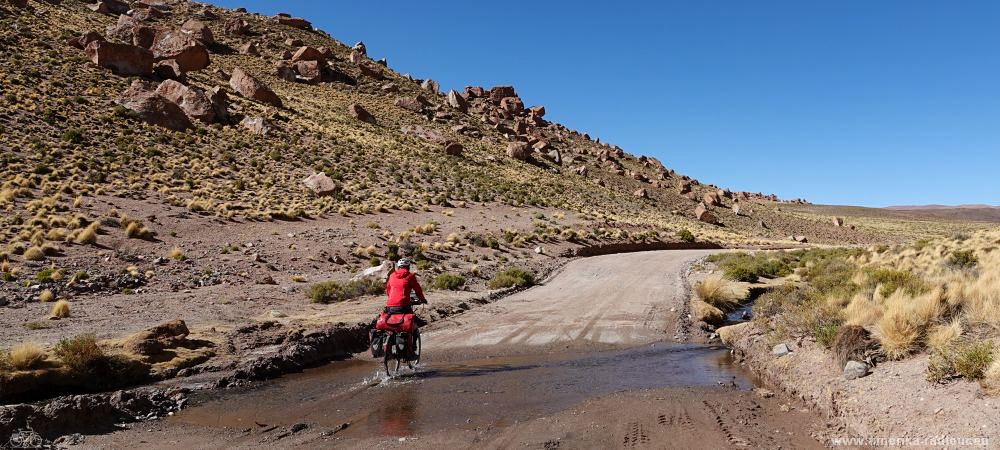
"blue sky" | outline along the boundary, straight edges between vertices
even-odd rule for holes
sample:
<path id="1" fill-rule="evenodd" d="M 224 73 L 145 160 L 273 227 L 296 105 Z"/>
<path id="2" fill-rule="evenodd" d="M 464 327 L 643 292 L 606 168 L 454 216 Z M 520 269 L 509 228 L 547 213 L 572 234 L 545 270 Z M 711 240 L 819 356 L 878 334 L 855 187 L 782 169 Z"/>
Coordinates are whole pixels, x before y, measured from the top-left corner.
<path id="1" fill-rule="evenodd" d="M 548 118 L 616 144 L 633 153 L 655 156 L 681 173 L 737 190 L 772 192 L 787 198 L 803 197 L 817 203 L 866 205 L 1000 203 L 1000 27 L 1000 2 L 968 0 L 959 2 L 915 0 L 847 1 L 636 1 L 598 2 L 555 0 L 489 2 L 448 0 L 432 2 L 401 1 L 357 2 L 216 0 L 215 4 L 271 15 L 279 11 L 301 16 L 345 43 L 363 40 L 372 58 L 386 57 L 394 70 L 440 81 L 442 89 L 513 84 L 527 105 L 546 105 Z"/>

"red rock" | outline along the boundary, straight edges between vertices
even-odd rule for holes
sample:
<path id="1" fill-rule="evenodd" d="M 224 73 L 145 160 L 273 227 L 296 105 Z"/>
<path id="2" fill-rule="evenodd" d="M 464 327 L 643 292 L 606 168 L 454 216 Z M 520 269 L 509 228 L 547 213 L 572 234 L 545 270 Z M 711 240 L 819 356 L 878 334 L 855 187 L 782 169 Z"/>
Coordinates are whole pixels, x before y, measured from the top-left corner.
<path id="1" fill-rule="evenodd" d="M 302 46 L 297 50 L 291 58 L 292 62 L 305 61 L 321 61 L 325 60 L 323 54 L 317 49 L 310 46 Z"/>
<path id="2" fill-rule="evenodd" d="M 397 106 L 415 113 L 422 113 L 424 108 L 424 103 L 420 102 L 418 98 L 414 97 L 401 97 L 396 100 L 395 105 Z"/>
<path id="3" fill-rule="evenodd" d="M 255 41 L 250 41 L 243 45 L 238 49 L 239 53 L 245 55 L 258 56 L 260 55 L 259 44 Z"/>
<path id="4" fill-rule="evenodd" d="M 355 118 L 363 122 L 374 124 L 377 122 L 374 116 L 360 105 L 355 103 L 350 105 L 349 110 L 350 114 Z"/>
<path id="5" fill-rule="evenodd" d="M 88 8 L 95 12 L 103 14 L 126 14 L 129 10 L 128 4 L 119 0 L 100 0 L 93 4 L 88 6 Z"/>
<path id="6" fill-rule="evenodd" d="M 544 106 L 534 106 L 529 108 L 528 109 L 529 113 L 540 118 L 544 116 L 546 111 Z"/>
<path id="7" fill-rule="evenodd" d="M 278 23 L 284 25 L 289 26 L 295 28 L 306 30 L 310 30 L 312 27 L 310 22 L 302 18 L 287 17 L 279 15 L 275 17 Z"/>
<path id="8" fill-rule="evenodd" d="M 695 215 L 698 220 L 706 223 L 713 224 L 717 224 L 717 219 L 715 215 L 709 211 L 703 203 L 699 203 L 695 210 Z"/>
<path id="9" fill-rule="evenodd" d="M 367 63 L 363 62 L 357 66 L 358 67 L 362 75 L 368 77 L 380 80 L 384 78 L 383 72 L 379 69 Z"/>
<path id="10" fill-rule="evenodd" d="M 505 112 L 510 117 L 518 116 L 524 112 L 524 106 L 520 99 L 516 97 L 506 97 L 501 100 L 500 106 L 501 110 Z"/>
<path id="11" fill-rule="evenodd" d="M 444 153 L 448 155 L 455 156 L 461 156 L 464 151 L 464 147 L 462 144 L 455 142 L 448 142 L 444 144 Z"/>
<path id="12" fill-rule="evenodd" d="M 160 30 L 156 34 L 151 50 L 157 60 L 174 59 L 184 72 L 201 70 L 209 66 L 210 60 L 206 47 L 192 37 L 182 32 L 173 30 Z"/>
<path id="13" fill-rule="evenodd" d="M 230 80 L 230 85 L 234 91 L 243 96 L 260 102 L 278 107 L 282 107 L 282 100 L 270 88 L 238 67 L 234 67 Z"/>
<path id="14" fill-rule="evenodd" d="M 116 24 L 108 26 L 106 30 L 108 35 L 125 42 L 130 42 L 134 45 L 144 48 L 149 49 L 153 44 L 157 30 L 150 26 L 127 15 L 122 15 L 118 17 Z"/>
<path id="15" fill-rule="evenodd" d="M 284 41 L 285 45 L 292 47 L 299 47 L 303 45 L 303 41 L 299 39 L 293 38 L 289 38 Z"/>
<path id="16" fill-rule="evenodd" d="M 80 36 L 69 40 L 68 39 L 67 43 L 72 46 L 79 49 L 85 49 L 87 45 L 91 42 L 96 41 L 105 41 L 105 38 L 99 33 L 95 31 L 90 31 Z"/>
<path id="17" fill-rule="evenodd" d="M 465 98 L 460 95 L 454 90 L 450 90 L 447 95 L 447 101 L 450 106 L 462 112 L 467 112 L 469 107 L 468 103 Z"/>
<path id="18" fill-rule="evenodd" d="M 165 60 L 156 63 L 153 69 L 154 73 L 161 78 L 182 81 L 187 78 L 177 62 L 173 60 Z"/>
<path id="19" fill-rule="evenodd" d="M 245 35 L 249 34 L 250 30 L 250 25 L 245 20 L 238 18 L 234 17 L 226 21 L 224 27 L 225 33 L 231 35 Z"/>
<path id="20" fill-rule="evenodd" d="M 508 146 L 507 153 L 509 157 L 519 160 L 523 161 L 527 161 L 530 157 L 531 149 L 527 143 L 521 142 L 511 142 Z"/>
<path id="21" fill-rule="evenodd" d="M 148 85 L 136 79 L 128 89 L 119 96 L 117 103 L 137 113 L 140 118 L 148 123 L 174 130 L 183 130 L 193 126 L 187 116 L 179 106 L 160 95 Z"/>
<path id="22" fill-rule="evenodd" d="M 718 193 L 714 192 L 704 193 L 703 200 L 706 205 L 717 206 L 721 205 L 721 199 Z"/>
<path id="23" fill-rule="evenodd" d="M 193 19 L 189 19 L 181 26 L 181 31 L 188 34 L 205 46 L 211 45 L 215 43 L 214 35 L 209 27 L 204 23 L 198 20 Z"/>
<path id="24" fill-rule="evenodd" d="M 228 95 L 222 87 L 217 86 L 207 91 L 205 95 L 215 110 L 216 120 L 225 120 L 228 116 Z"/>
<path id="25" fill-rule="evenodd" d="M 434 94 L 438 94 L 440 90 L 439 84 L 435 81 L 431 79 L 427 79 L 421 84 L 421 88 L 430 92 Z"/>
<path id="26" fill-rule="evenodd" d="M 314 60 L 308 61 L 300 61 L 294 64 L 297 75 L 296 80 L 308 83 L 317 83 L 322 81 L 322 69 L 319 62 Z"/>
<path id="27" fill-rule="evenodd" d="M 691 192 L 691 183 L 687 181 L 681 181 L 679 185 L 679 193 L 682 194 L 686 194 Z"/>
<path id="28" fill-rule="evenodd" d="M 90 60 L 99 66 L 110 69 L 116 74 L 122 76 L 151 75 L 154 59 L 153 54 L 149 51 L 140 47 L 126 44 L 120 44 L 103 41 L 91 41 L 85 49 Z"/>
<path id="29" fill-rule="evenodd" d="M 156 89 L 157 94 L 176 104 L 190 117 L 207 124 L 214 122 L 216 118 L 216 108 L 209 99 L 205 92 L 193 87 L 186 86 L 174 80 L 165 80 Z"/>
<path id="30" fill-rule="evenodd" d="M 294 82 L 296 79 L 297 74 L 295 68 L 291 64 L 286 61 L 275 61 L 275 75 L 279 78 L 285 81 Z"/>
<path id="31" fill-rule="evenodd" d="M 490 101 L 495 104 L 499 105 L 503 98 L 512 97 L 517 97 L 513 86 L 495 86 L 489 90 L 489 95 Z"/>

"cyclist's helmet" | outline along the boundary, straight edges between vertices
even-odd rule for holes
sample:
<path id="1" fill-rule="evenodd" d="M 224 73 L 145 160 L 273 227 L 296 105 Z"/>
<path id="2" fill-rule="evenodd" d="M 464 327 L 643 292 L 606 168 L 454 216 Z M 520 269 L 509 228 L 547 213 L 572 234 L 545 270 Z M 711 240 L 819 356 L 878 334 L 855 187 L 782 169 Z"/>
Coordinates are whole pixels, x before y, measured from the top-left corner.
<path id="1" fill-rule="evenodd" d="M 408 258 L 402 258 L 397 261 L 396 266 L 398 268 L 410 268 L 412 261 Z"/>

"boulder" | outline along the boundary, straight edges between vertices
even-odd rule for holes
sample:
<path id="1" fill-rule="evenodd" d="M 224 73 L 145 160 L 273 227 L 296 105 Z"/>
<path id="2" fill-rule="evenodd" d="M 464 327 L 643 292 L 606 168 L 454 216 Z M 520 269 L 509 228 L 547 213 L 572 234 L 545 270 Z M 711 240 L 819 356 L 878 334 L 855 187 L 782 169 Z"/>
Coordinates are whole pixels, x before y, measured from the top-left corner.
<path id="1" fill-rule="evenodd" d="M 304 185 L 317 196 L 322 196 L 331 195 L 337 192 L 339 188 L 335 182 L 325 174 L 321 172 L 318 172 L 302 180 Z"/>
<path id="2" fill-rule="evenodd" d="M 129 5 L 123 1 L 119 0 L 100 0 L 95 3 L 87 6 L 90 9 L 95 12 L 102 14 L 108 14 L 119 15 L 126 14 L 129 10 Z"/>
<path id="3" fill-rule="evenodd" d="M 142 8 L 140 9 L 136 9 L 131 11 L 131 16 L 137 20 L 145 22 L 165 17 L 167 16 L 167 13 L 158 9 L 150 8 Z"/>
<path id="4" fill-rule="evenodd" d="M 464 150 L 464 146 L 460 143 L 449 141 L 444 144 L 443 148 L 444 154 L 452 156 L 462 156 Z"/>
<path id="5" fill-rule="evenodd" d="M 116 102 L 126 108 L 135 112 L 143 120 L 148 123 L 174 130 L 183 130 L 193 126 L 184 111 L 176 104 L 161 96 L 150 86 L 144 82 L 137 80 L 120 95 Z"/>
<path id="6" fill-rule="evenodd" d="M 360 105 L 355 103 L 350 105 L 349 110 L 350 114 L 355 118 L 363 122 L 374 124 L 377 122 L 374 116 Z"/>
<path id="7" fill-rule="evenodd" d="M 363 56 L 367 56 L 367 50 L 365 45 L 362 41 L 358 41 L 353 47 L 352 50 L 357 52 L 361 54 Z"/>
<path id="8" fill-rule="evenodd" d="M 210 28 L 205 23 L 195 19 L 188 19 L 181 27 L 181 31 L 187 34 L 205 46 L 213 45 L 215 42 L 214 36 Z"/>
<path id="9" fill-rule="evenodd" d="M 324 61 L 325 58 L 322 52 L 315 48 L 310 46 L 302 46 L 294 53 L 291 59 L 292 62 L 305 61 Z"/>
<path id="10" fill-rule="evenodd" d="M 105 41 L 106 39 L 99 33 L 95 31 L 90 31 L 78 37 L 70 39 L 67 42 L 69 45 L 82 50 L 85 49 L 90 42 L 99 41 Z"/>
<path id="11" fill-rule="evenodd" d="M 133 354 L 143 356 L 150 356 L 158 354 L 166 349 L 178 347 L 186 344 L 189 333 L 189 329 L 183 320 L 174 320 L 156 326 L 144 331 L 137 333 L 126 340 L 123 345 L 124 349 Z"/>
<path id="12" fill-rule="evenodd" d="M 703 203 L 699 203 L 695 210 L 695 215 L 698 220 L 705 223 L 713 224 L 717 224 L 717 219 L 715 215 L 707 209 Z"/>
<path id="13" fill-rule="evenodd" d="M 297 74 L 295 67 L 286 61 L 275 61 L 275 75 L 279 78 L 285 81 L 293 82 L 296 80 Z"/>
<path id="14" fill-rule="evenodd" d="M 421 84 L 421 88 L 430 92 L 436 95 L 440 92 L 440 88 L 438 83 L 431 79 L 427 79 Z"/>
<path id="15" fill-rule="evenodd" d="M 364 61 L 365 57 L 362 53 L 356 50 L 352 50 L 349 56 L 349 62 L 356 65 L 360 64 Z"/>
<path id="16" fill-rule="evenodd" d="M 309 30 L 312 28 L 311 24 L 308 20 L 301 18 L 279 15 L 275 17 L 275 18 L 279 24 L 285 25 L 291 27 L 305 30 Z"/>
<path id="17" fill-rule="evenodd" d="M 233 35 L 247 35 L 250 31 L 250 27 L 249 23 L 242 19 L 235 17 L 227 20 L 224 25 L 224 29 L 226 34 Z"/>
<path id="18" fill-rule="evenodd" d="M 733 213 L 737 216 L 741 216 L 741 206 L 739 202 L 733 204 L 732 209 Z"/>
<path id="19" fill-rule="evenodd" d="M 488 96 L 491 102 L 495 104 L 499 105 L 503 98 L 511 97 L 515 97 L 517 96 L 513 87 L 514 86 L 495 86 L 489 90 Z"/>
<path id="20" fill-rule="evenodd" d="M 639 198 L 649 198 L 647 190 L 645 188 L 641 188 L 633 192 L 633 196 Z"/>
<path id="21" fill-rule="evenodd" d="M 170 59 L 175 60 L 184 72 L 188 72 L 205 69 L 210 64 L 209 55 L 205 46 L 191 36 L 177 30 L 161 30 L 156 33 L 151 50 L 156 61 Z"/>
<path id="22" fill-rule="evenodd" d="M 311 60 L 307 61 L 300 61 L 294 64 L 294 67 L 297 74 L 296 80 L 308 83 L 317 83 L 322 81 L 323 75 L 322 68 L 319 61 Z"/>
<path id="23" fill-rule="evenodd" d="M 85 49 L 90 60 L 99 66 L 110 69 L 116 74 L 122 76 L 151 75 L 154 61 L 153 55 L 149 50 L 133 45 L 115 43 L 104 41 L 91 41 Z"/>
<path id="24" fill-rule="evenodd" d="M 292 47 L 299 47 L 303 45 L 303 41 L 299 39 L 293 38 L 289 38 L 284 41 L 285 45 Z"/>
<path id="25" fill-rule="evenodd" d="M 537 117 L 540 118 L 544 117 L 546 111 L 544 106 L 534 106 L 529 108 L 528 109 L 528 113 L 532 115 Z"/>
<path id="26" fill-rule="evenodd" d="M 501 100 L 500 105 L 500 110 L 505 113 L 506 117 L 514 117 L 520 115 L 524 112 L 524 106 L 521 100 L 517 97 L 506 97 Z"/>
<path id="27" fill-rule="evenodd" d="M 843 217 L 834 217 L 832 220 L 834 226 L 837 227 L 843 227 L 845 222 Z"/>
<path id="28" fill-rule="evenodd" d="M 235 67 L 232 72 L 230 80 L 230 85 L 232 89 L 240 95 L 267 104 L 277 107 L 282 107 L 282 100 L 267 86 L 238 67 Z"/>
<path id="29" fill-rule="evenodd" d="M 255 41 L 250 41 L 240 46 L 238 50 L 240 54 L 254 56 L 260 56 L 260 51 L 259 44 Z"/>
<path id="30" fill-rule="evenodd" d="M 807 243 L 808 241 L 807 237 L 803 235 L 795 235 L 790 238 L 796 242 L 803 243 Z"/>
<path id="31" fill-rule="evenodd" d="M 843 377 L 847 380 L 852 380 L 864 377 L 869 374 L 869 367 L 864 363 L 852 360 L 850 360 L 845 365 L 843 369 Z"/>
<path id="32" fill-rule="evenodd" d="M 530 147 L 527 143 L 521 142 L 511 142 L 508 146 L 507 153 L 509 157 L 519 160 L 524 161 L 528 161 L 530 157 L 531 151 Z"/>
<path id="33" fill-rule="evenodd" d="M 157 94 L 176 104 L 190 117 L 204 123 L 208 124 L 214 122 L 216 118 L 216 107 L 212 103 L 206 93 L 197 88 L 184 85 L 174 80 L 165 80 L 156 89 Z"/>
<path id="34" fill-rule="evenodd" d="M 382 80 L 384 77 L 382 70 L 365 62 L 361 62 L 358 66 L 360 73 L 364 76 L 376 79 L 377 80 Z"/>
<path id="35" fill-rule="evenodd" d="M 359 281 L 367 279 L 382 281 L 386 280 L 389 275 L 394 269 L 393 261 L 385 260 L 378 266 L 368 268 L 350 278 L 353 281 Z"/>
<path id="36" fill-rule="evenodd" d="M 205 92 L 206 97 L 212 106 L 215 112 L 216 120 L 221 121 L 228 118 L 228 96 L 224 89 L 220 86 L 217 86 Z"/>
<path id="37" fill-rule="evenodd" d="M 156 63 L 153 69 L 154 73 L 161 78 L 183 81 L 187 78 L 177 62 L 173 60 L 165 60 Z"/>
<path id="38" fill-rule="evenodd" d="M 125 15 L 121 15 L 115 24 L 108 26 L 106 29 L 107 35 L 125 42 L 130 42 L 134 45 L 147 49 L 152 47 L 157 31 L 158 30 L 132 17 Z"/>
<path id="39" fill-rule="evenodd" d="M 691 192 L 691 183 L 687 181 L 682 181 L 679 185 L 678 190 L 679 188 L 679 194 L 686 194 Z"/>
<path id="40" fill-rule="evenodd" d="M 703 194 L 703 201 L 706 205 L 713 206 L 720 206 L 722 203 L 720 195 L 716 192 L 711 192 Z"/>
<path id="41" fill-rule="evenodd" d="M 464 97 L 460 95 L 454 90 L 450 90 L 447 95 L 447 101 L 450 106 L 464 113 L 468 111 L 469 106 L 468 102 Z"/>
<path id="42" fill-rule="evenodd" d="M 272 129 L 269 123 L 264 118 L 255 116 L 246 116 L 239 124 L 254 134 L 263 136 L 268 134 Z"/>
<path id="43" fill-rule="evenodd" d="M 588 168 L 585 166 L 580 166 L 575 169 L 574 168 L 575 174 L 576 173 L 581 176 L 586 176 L 588 173 Z"/>
<path id="44" fill-rule="evenodd" d="M 786 356 L 791 352 L 787 345 L 783 343 L 779 343 L 772 348 L 772 355 L 778 357 Z"/>
<path id="45" fill-rule="evenodd" d="M 410 111 L 416 113 L 422 113 L 424 109 L 424 103 L 420 101 L 417 97 L 401 97 L 396 100 L 395 105 L 399 107 Z"/>

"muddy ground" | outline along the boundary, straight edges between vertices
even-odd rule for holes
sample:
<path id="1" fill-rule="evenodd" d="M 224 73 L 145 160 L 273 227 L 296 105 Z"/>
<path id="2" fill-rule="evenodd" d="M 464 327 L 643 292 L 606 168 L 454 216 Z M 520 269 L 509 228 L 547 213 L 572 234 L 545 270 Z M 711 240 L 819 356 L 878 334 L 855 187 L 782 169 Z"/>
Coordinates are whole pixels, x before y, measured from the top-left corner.
<path id="1" fill-rule="evenodd" d="M 117 433 L 84 437 L 81 448 L 132 448 L 193 447 L 270 448 L 306 445 L 350 448 L 513 447 L 546 448 L 724 448 L 728 447 L 805 448 L 821 447 L 815 437 L 837 431 L 814 412 L 763 390 L 754 390 L 754 378 L 731 363 L 725 348 L 676 342 L 685 340 L 686 275 L 691 262 L 707 254 L 703 251 L 674 251 L 601 256 L 571 261 L 546 284 L 428 326 L 424 363 L 417 371 L 388 381 L 378 376 L 379 363 L 363 357 L 286 377 L 245 392 L 236 391 L 195 399 L 195 405 L 167 420 L 137 424 Z"/>

